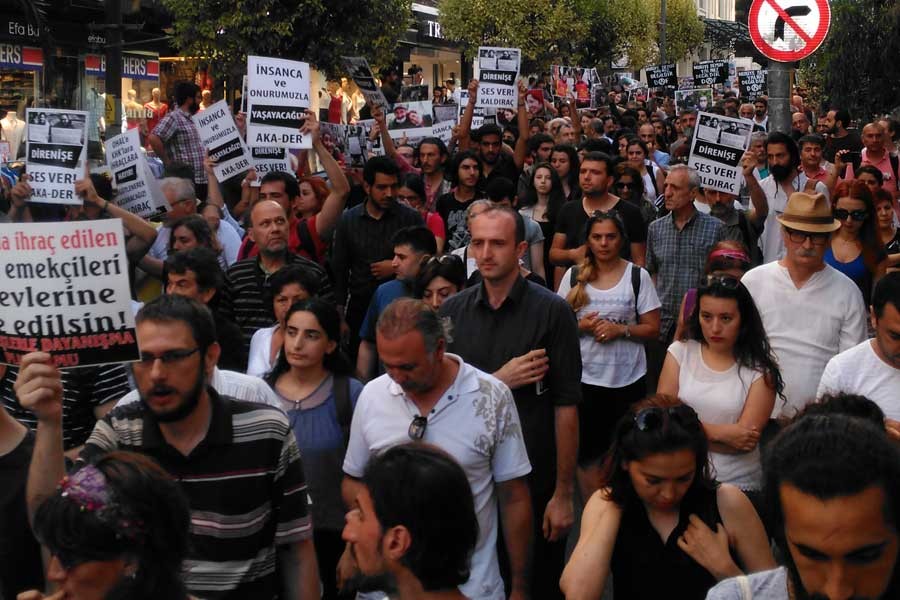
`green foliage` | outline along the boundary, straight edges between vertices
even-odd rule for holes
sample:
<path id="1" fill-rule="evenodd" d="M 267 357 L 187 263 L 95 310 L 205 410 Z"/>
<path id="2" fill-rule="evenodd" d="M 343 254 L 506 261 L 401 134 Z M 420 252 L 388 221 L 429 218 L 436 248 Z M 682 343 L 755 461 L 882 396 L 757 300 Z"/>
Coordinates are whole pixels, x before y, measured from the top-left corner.
<path id="1" fill-rule="evenodd" d="M 809 59 L 800 64 L 808 86 L 818 87 L 825 107 L 840 107 L 848 110 L 854 119 L 865 122 L 877 115 L 891 111 L 900 105 L 900 63 L 896 60 L 900 52 L 900 9 L 895 0 L 831 0 L 832 22 L 830 31 L 822 47 Z"/>
<path id="2" fill-rule="evenodd" d="M 247 54 L 281 57 L 307 61 L 319 68 L 332 72 L 343 70 L 340 57 L 346 55 L 363 55 L 376 65 L 390 62 L 398 41 L 406 30 L 411 16 L 411 0 L 160 0 L 173 17 L 175 45 L 182 55 L 207 57 L 215 70 L 236 78 L 245 71 Z"/>
<path id="3" fill-rule="evenodd" d="M 660 8 L 658 0 L 443 0 L 440 5 L 442 30 L 451 38 L 460 42 L 467 56 L 471 58 L 479 45 L 517 46 L 522 49 L 525 71 L 544 70 L 552 64 L 562 64 L 604 67 L 626 55 L 636 70 L 658 59 L 657 26 Z M 686 55 L 703 41 L 703 26 L 696 14 L 693 0 L 668 0 L 667 54 L 670 61 Z"/>

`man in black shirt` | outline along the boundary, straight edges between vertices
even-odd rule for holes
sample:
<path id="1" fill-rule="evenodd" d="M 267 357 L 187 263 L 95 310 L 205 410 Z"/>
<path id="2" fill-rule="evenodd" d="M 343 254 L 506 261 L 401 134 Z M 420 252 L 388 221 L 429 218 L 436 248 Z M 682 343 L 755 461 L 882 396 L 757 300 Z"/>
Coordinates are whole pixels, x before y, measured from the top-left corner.
<path id="1" fill-rule="evenodd" d="M 396 202 L 399 177 L 399 168 L 394 161 L 386 157 L 374 157 L 367 162 L 364 169 L 364 188 L 367 195 L 365 202 L 344 212 L 336 228 L 333 247 L 332 266 L 338 304 L 350 330 L 352 360 L 356 360 L 360 328 L 371 300 L 378 285 L 392 278 L 394 274 L 392 265 L 393 251 L 392 238 L 397 231 L 406 227 L 424 224 L 421 215 L 414 209 Z"/>
<path id="2" fill-rule="evenodd" d="M 824 158 L 829 162 L 834 162 L 836 152 L 842 150 L 848 150 L 852 152 L 860 152 L 863 147 L 862 141 L 858 133 L 847 129 L 851 123 L 851 118 L 848 111 L 841 109 L 833 109 L 827 113 L 825 120 L 828 130 L 829 137 L 823 153 Z"/>
<path id="3" fill-rule="evenodd" d="M 539 566 L 533 573 L 531 598 L 562 598 L 558 583 L 564 564 L 566 535 L 574 520 L 572 497 L 578 441 L 578 422 L 577 405 L 580 401 L 581 359 L 577 327 L 573 312 L 564 300 L 544 287 L 526 281 L 519 273 L 519 259 L 527 249 L 522 217 L 511 208 L 496 206 L 479 213 L 470 223 L 472 238 L 469 248 L 476 260 L 484 282 L 448 299 L 440 308 L 440 315 L 449 318 L 453 338 L 447 349 L 479 369 L 493 373 L 512 389 L 520 418 L 526 446 L 533 468 L 529 483 L 535 521 L 534 564 Z"/>
<path id="4" fill-rule="evenodd" d="M 558 214 L 556 228 L 550 252 L 550 259 L 560 272 L 554 282 L 554 288 L 558 287 L 558 279 L 570 265 L 579 263 L 585 258 L 586 238 L 585 225 L 594 211 L 616 211 L 621 216 L 626 228 L 629 244 L 623 246 L 622 256 L 640 266 L 645 265 L 647 230 L 639 208 L 609 193 L 609 188 L 613 181 L 613 161 L 609 155 L 598 152 L 590 152 L 585 155 L 580 167 L 579 180 L 583 194 L 582 200 L 569 202 L 564 205 Z"/>
<path id="5" fill-rule="evenodd" d="M 469 206 L 476 197 L 477 187 L 483 173 L 483 165 L 477 154 L 470 149 L 457 154 L 453 161 L 451 169 L 451 179 L 452 191 L 441 196 L 436 200 L 435 209 L 445 223 L 446 231 L 446 251 L 449 252 L 465 246 L 469 241 L 469 234 L 466 221 L 466 213 Z"/>

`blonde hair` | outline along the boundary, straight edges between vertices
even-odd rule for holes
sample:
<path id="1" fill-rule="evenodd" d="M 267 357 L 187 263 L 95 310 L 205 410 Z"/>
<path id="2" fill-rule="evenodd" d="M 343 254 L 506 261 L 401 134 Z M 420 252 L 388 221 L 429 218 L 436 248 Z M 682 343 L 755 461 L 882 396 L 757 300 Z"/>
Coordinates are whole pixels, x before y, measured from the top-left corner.
<path id="1" fill-rule="evenodd" d="M 598 267 L 594 253 L 587 246 L 585 255 L 580 264 L 572 267 L 578 269 L 576 282 L 565 299 L 576 312 L 589 303 L 589 297 L 585 287 L 598 276 Z M 588 238 L 594 225 L 601 222 L 610 221 L 616 226 L 622 246 L 629 242 L 623 221 L 616 213 L 606 213 L 598 211 L 586 223 L 586 238 Z"/>

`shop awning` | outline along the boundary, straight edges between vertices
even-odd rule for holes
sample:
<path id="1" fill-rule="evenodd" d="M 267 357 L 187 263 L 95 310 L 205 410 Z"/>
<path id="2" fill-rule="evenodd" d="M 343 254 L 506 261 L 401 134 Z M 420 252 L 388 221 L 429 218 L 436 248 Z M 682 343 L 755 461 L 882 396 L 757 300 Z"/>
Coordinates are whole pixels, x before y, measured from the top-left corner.
<path id="1" fill-rule="evenodd" d="M 43 52 L 41 48 L 18 45 L 14 44 L 0 44 L 0 68 L 10 68 L 24 70 L 41 70 L 44 65 L 44 61 Z"/>

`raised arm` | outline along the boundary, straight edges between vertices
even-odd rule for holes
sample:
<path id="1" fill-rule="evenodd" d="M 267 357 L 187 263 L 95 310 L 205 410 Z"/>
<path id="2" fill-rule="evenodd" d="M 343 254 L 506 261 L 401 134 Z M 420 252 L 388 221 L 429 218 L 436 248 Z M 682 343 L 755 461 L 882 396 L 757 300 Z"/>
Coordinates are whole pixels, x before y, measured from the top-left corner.
<path id="1" fill-rule="evenodd" d="M 319 124 L 313 112 L 309 112 L 300 132 L 311 134 L 313 141 L 313 147 L 328 177 L 330 185 L 330 192 L 316 218 L 316 228 L 320 237 L 327 237 L 333 230 L 343 210 L 350 191 L 350 185 L 341 167 L 324 145 L 319 134 Z"/>
<path id="2" fill-rule="evenodd" d="M 748 220 L 758 225 L 765 221 L 769 210 L 767 198 L 754 174 L 756 164 L 755 155 L 749 151 L 744 154 L 741 161 L 743 174 L 750 196 L 751 203 L 753 207 L 747 216 Z"/>
<path id="3" fill-rule="evenodd" d="M 525 101 L 527 93 L 527 88 L 524 82 L 520 80 L 518 90 L 517 115 L 517 125 L 519 130 L 519 134 L 514 151 L 514 160 L 516 167 L 520 172 L 523 169 L 527 155 L 527 144 L 530 133 L 530 128 Z"/>
<path id="4" fill-rule="evenodd" d="M 208 185 L 207 198 L 201 199 L 213 204 L 222 209 L 225 205 L 223 196 L 221 192 L 221 188 L 214 171 L 215 161 L 209 158 L 208 151 L 204 151 L 204 169 L 207 175 Z"/>
<path id="5" fill-rule="evenodd" d="M 470 80 L 467 88 L 468 92 L 468 102 L 459 125 L 459 141 L 458 145 L 459 151 L 464 151 L 468 149 L 471 143 L 471 125 L 473 120 L 475 104 L 476 103 L 479 84 L 477 79 Z"/>

